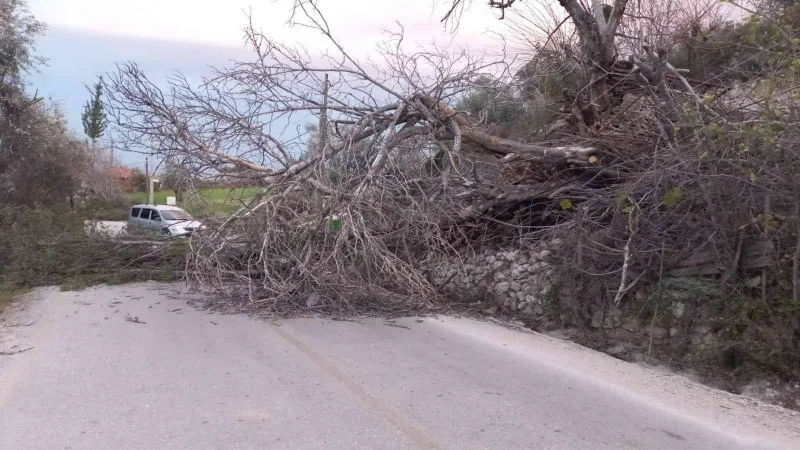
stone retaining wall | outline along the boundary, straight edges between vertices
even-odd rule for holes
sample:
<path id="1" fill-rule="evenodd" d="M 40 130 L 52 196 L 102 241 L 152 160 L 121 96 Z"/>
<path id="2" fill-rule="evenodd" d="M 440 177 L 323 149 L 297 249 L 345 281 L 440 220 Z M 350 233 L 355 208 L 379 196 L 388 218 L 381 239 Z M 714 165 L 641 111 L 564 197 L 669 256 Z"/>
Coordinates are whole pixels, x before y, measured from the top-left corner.
<path id="1" fill-rule="evenodd" d="M 460 299 L 479 301 L 486 306 L 485 312 L 489 314 L 501 313 L 542 318 L 555 310 L 547 308 L 560 300 L 554 282 L 556 255 L 563 243 L 558 239 L 546 242 L 539 241 L 514 247 L 487 248 L 462 256 L 438 261 L 433 271 L 435 285 L 441 286 L 444 293 Z M 592 329 L 605 330 L 610 340 L 631 341 L 649 341 L 651 337 L 658 342 L 689 336 L 693 344 L 700 348 L 707 347 L 713 344 L 714 338 L 708 326 L 697 326 L 684 317 L 687 306 L 694 294 L 688 288 L 697 281 L 681 288 L 676 280 L 672 289 L 667 290 L 659 302 L 662 309 L 654 321 L 651 314 L 644 317 L 641 313 L 641 305 L 648 304 L 646 294 L 638 290 L 622 303 L 627 306 L 632 302 L 639 306 L 624 312 L 613 305 L 589 305 L 594 313 L 591 322 L 586 324 Z M 707 323 L 708 311 L 699 311 L 692 309 L 692 316 L 701 318 L 698 323 Z"/>
<path id="2" fill-rule="evenodd" d="M 552 293 L 552 280 L 554 271 L 551 265 L 553 255 L 562 243 L 557 239 L 550 242 L 521 245 L 514 248 L 484 249 L 471 255 L 458 258 L 454 257 L 438 262 L 434 270 L 434 284 L 443 285 L 442 291 L 448 294 L 495 303 L 489 309 L 494 312 L 501 307 L 513 312 L 518 312 L 526 314 L 542 314 L 542 310 Z"/>

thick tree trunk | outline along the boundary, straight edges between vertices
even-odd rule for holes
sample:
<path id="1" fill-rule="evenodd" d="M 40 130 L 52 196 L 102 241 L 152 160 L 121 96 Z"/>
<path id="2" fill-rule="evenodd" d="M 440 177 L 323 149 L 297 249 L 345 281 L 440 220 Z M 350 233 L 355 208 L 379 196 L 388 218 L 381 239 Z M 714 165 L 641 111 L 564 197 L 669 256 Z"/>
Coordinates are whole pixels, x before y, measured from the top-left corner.
<path id="1" fill-rule="evenodd" d="M 792 274 L 793 288 L 793 301 L 797 303 L 800 302 L 800 187 L 795 186 L 795 228 L 796 236 L 795 251 L 793 257 L 793 270 Z"/>
<path id="2" fill-rule="evenodd" d="M 510 159 L 522 159 L 531 161 L 554 162 L 561 161 L 575 164 L 588 165 L 589 159 L 597 150 L 591 147 L 577 145 L 554 147 L 550 147 L 506 139 L 491 135 L 480 130 L 464 116 L 458 113 L 452 108 L 430 97 L 422 97 L 418 99 L 424 106 L 437 113 L 441 122 L 446 123 L 451 120 L 458 126 L 461 139 L 491 153 L 502 155 Z M 402 129 L 391 138 L 398 143 L 412 134 L 425 133 L 426 129 L 422 127 L 411 127 Z M 449 140 L 454 138 L 453 133 L 444 132 L 437 134 L 436 139 Z"/>
<path id="3" fill-rule="evenodd" d="M 589 158 L 595 151 L 593 147 L 577 146 L 546 147 L 541 145 L 521 142 L 497 137 L 483 132 L 473 127 L 466 127 L 461 130 L 464 141 L 474 144 L 490 152 L 512 158 L 539 161 L 550 161 L 555 162 L 561 160 L 579 164 L 589 164 Z"/>
<path id="4" fill-rule="evenodd" d="M 578 118 L 588 126 L 597 122 L 610 105 L 610 93 L 607 81 L 607 75 L 611 72 L 616 56 L 614 41 L 617 27 L 626 7 L 628 0 L 616 0 L 613 7 L 607 17 L 602 12 L 599 2 L 593 2 L 597 8 L 594 12 L 588 11 L 584 5 L 577 0 L 558 0 L 560 5 L 570 14 L 580 40 L 581 59 L 587 79 L 588 93 L 588 103 Z"/>

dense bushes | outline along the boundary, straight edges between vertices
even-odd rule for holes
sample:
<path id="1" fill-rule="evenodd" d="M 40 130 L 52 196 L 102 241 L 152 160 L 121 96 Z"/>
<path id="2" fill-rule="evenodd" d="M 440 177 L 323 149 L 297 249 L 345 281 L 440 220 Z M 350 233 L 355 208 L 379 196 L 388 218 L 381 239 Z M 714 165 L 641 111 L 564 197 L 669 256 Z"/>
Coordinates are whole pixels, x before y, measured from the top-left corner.
<path id="1" fill-rule="evenodd" d="M 87 236 L 86 221 L 96 219 L 126 219 L 127 207 L 119 189 L 118 181 L 109 174 L 110 158 L 99 148 L 76 136 L 69 128 L 59 108 L 36 96 L 32 96 L 25 77 L 44 61 L 34 55 L 33 44 L 45 27 L 30 14 L 23 0 L 0 0 L 0 130 L 0 285 L 16 288 L 60 283 L 69 279 L 93 279 L 107 281 L 133 276 L 138 277 L 147 271 L 134 272 L 127 268 L 149 269 L 152 256 L 144 256 L 153 250 L 115 243 L 100 235 Z"/>

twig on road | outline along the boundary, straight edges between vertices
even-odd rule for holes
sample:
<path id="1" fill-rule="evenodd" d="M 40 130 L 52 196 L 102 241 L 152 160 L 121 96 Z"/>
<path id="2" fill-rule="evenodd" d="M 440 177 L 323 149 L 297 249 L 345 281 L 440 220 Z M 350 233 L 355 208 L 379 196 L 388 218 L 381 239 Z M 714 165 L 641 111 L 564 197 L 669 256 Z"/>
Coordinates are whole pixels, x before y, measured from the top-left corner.
<path id="1" fill-rule="evenodd" d="M 382 323 L 386 326 L 388 326 L 400 328 L 411 330 L 411 328 L 407 326 L 398 324 L 394 322 L 387 321 L 387 322 Z"/>
<path id="2" fill-rule="evenodd" d="M 0 355 L 4 356 L 11 355 L 12 355 L 25 352 L 30 350 L 34 348 L 35 347 L 29 347 L 24 349 L 13 351 L 0 351 Z"/>
<path id="3" fill-rule="evenodd" d="M 531 329 L 524 326 L 519 325 L 499 320 L 492 317 L 487 317 L 483 320 L 490 322 L 508 329 L 512 329 L 518 331 L 529 333 L 537 333 Z"/>
<path id="4" fill-rule="evenodd" d="M 126 314 L 125 320 L 133 323 L 144 324 L 146 324 L 147 323 L 143 321 L 138 318 L 138 316 L 133 317 L 129 314 Z"/>
<path id="5" fill-rule="evenodd" d="M 364 324 L 364 323 L 357 319 L 351 319 L 339 317 L 331 317 L 330 320 L 335 321 L 351 322 L 353 323 Z"/>

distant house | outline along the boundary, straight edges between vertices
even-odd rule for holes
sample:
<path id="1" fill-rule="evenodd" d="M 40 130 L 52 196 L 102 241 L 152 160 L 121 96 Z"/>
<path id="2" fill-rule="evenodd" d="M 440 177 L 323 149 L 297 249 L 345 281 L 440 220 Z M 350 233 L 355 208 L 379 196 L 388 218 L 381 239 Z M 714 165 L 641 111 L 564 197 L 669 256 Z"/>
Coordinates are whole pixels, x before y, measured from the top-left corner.
<path id="1" fill-rule="evenodd" d="M 133 169 L 125 167 L 113 167 L 108 169 L 109 176 L 116 180 L 119 184 L 120 188 L 124 191 L 131 191 L 134 189 L 132 177 L 133 173 Z"/>

